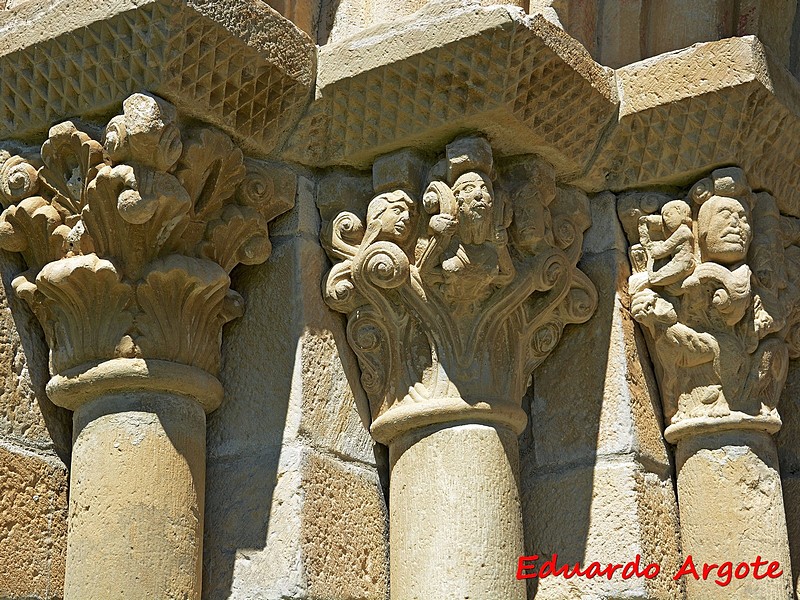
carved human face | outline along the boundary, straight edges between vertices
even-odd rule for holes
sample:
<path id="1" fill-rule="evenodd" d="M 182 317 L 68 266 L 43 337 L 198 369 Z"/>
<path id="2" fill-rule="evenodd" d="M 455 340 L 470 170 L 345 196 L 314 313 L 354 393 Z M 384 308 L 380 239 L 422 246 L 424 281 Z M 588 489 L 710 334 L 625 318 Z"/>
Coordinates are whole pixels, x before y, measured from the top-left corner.
<path id="1" fill-rule="evenodd" d="M 679 200 L 675 200 L 666 203 L 663 207 L 661 211 L 662 216 L 665 227 L 671 232 L 676 231 L 681 224 L 691 224 L 691 208 L 686 202 Z"/>
<path id="2" fill-rule="evenodd" d="M 698 216 L 698 221 L 701 249 L 704 259 L 727 265 L 742 261 L 746 258 L 751 238 L 751 230 L 748 211 L 741 202 L 733 198 L 713 196 L 701 206 Z"/>
<path id="3" fill-rule="evenodd" d="M 472 243 L 481 243 L 489 239 L 491 232 L 493 205 L 493 190 L 491 182 L 487 176 L 477 172 L 468 172 L 459 177 L 453 187 L 453 191 L 457 202 L 459 223 L 467 237 L 472 239 Z"/>
<path id="4" fill-rule="evenodd" d="M 402 244 L 408 240 L 412 233 L 412 221 L 414 214 L 414 205 L 410 198 L 402 191 L 379 195 L 373 199 L 368 209 L 368 221 L 380 220 L 380 239 Z"/>

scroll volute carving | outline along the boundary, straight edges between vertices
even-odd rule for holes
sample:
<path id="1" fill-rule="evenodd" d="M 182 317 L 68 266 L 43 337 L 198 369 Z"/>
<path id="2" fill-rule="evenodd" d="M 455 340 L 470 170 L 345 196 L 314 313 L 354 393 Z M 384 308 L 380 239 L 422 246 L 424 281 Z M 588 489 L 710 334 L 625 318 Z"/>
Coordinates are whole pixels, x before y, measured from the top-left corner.
<path id="1" fill-rule="evenodd" d="M 51 351 L 51 372 L 55 374 L 114 358 L 162 359 L 197 367 L 214 374 L 218 371 L 222 324 L 242 313 L 242 298 L 230 286 L 229 273 L 237 263 L 254 264 L 265 261 L 271 252 L 266 221 L 292 207 L 283 194 L 273 198 L 270 166 L 244 157 L 228 136 L 210 127 L 179 128 L 175 107 L 157 97 L 137 93 L 124 101 L 123 114 L 111 119 L 97 140 L 90 129 L 68 122 L 53 127 L 39 152 L 0 152 L 0 196 L 6 209 L 0 214 L 0 248 L 22 254 L 29 268 L 12 282 L 16 293 L 28 302 L 44 328 Z"/>
<path id="2" fill-rule="evenodd" d="M 781 424 L 776 407 L 786 376 L 789 358 L 800 355 L 800 348 L 792 339 L 800 305 L 797 235 L 797 219 L 780 215 L 775 199 L 767 193 L 753 193 L 741 169 L 727 167 L 696 183 L 685 198 L 676 199 L 662 194 L 635 193 L 620 198 L 619 212 L 631 244 L 632 274 L 629 281 L 632 315 L 644 326 L 657 371 L 667 426 L 666 437 L 672 442 L 691 432 L 715 429 L 750 428 L 776 432 Z"/>
<path id="3" fill-rule="evenodd" d="M 344 211 L 333 217 L 323 230 L 323 243 L 334 264 L 322 286 L 328 305 L 348 315 L 347 336 L 362 368 L 362 382 L 372 404 L 374 436 L 384 443 L 411 427 L 464 418 L 476 418 L 504 423 L 519 431 L 526 421 L 520 403 L 532 371 L 554 349 L 566 324 L 585 322 L 596 309 L 597 297 L 593 283 L 576 267 L 584 231 L 590 224 L 587 197 L 577 190 L 557 187 L 552 167 L 530 156 L 495 166 L 490 145 L 480 136 L 459 139 L 447 146 L 446 158 L 429 168 L 428 183 L 421 193 L 414 193 L 413 185 L 376 194 L 362 213 Z"/>

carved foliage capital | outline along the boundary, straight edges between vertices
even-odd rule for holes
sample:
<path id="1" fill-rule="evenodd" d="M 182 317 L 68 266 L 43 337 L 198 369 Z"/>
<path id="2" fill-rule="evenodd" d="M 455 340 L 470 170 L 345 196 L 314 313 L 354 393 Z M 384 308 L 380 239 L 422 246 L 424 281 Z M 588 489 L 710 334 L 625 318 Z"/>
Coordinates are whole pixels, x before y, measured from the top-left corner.
<path id="1" fill-rule="evenodd" d="M 800 319 L 800 249 L 799 220 L 781 215 L 774 198 L 766 192 L 753 193 L 741 168 L 719 169 L 695 184 L 683 198 L 654 193 L 634 193 L 621 197 L 618 211 L 631 243 L 632 274 L 629 281 L 632 315 L 644 327 L 655 363 L 667 424 L 666 438 L 674 442 L 688 433 L 737 428 L 751 428 L 775 432 L 781 424 L 776 407 L 785 379 L 790 356 L 800 356 L 794 326 Z"/>
<path id="2" fill-rule="evenodd" d="M 449 144 L 444 159 L 420 171 L 425 184 L 419 189 L 411 176 L 406 184 L 374 194 L 365 211 L 353 207 L 334 216 L 323 230 L 323 242 L 334 264 L 324 283 L 324 293 L 329 306 L 348 315 L 347 339 L 360 360 L 363 384 L 372 404 L 374 436 L 385 442 L 413 427 L 453 420 L 474 418 L 503 423 L 519 431 L 526 421 L 520 403 L 531 373 L 554 349 L 566 324 L 586 322 L 596 309 L 597 297 L 593 284 L 577 267 L 584 232 L 590 223 L 587 198 L 579 191 L 557 186 L 552 167 L 530 156 L 495 165 L 490 145 L 481 137 L 467 137 Z"/>
<path id="3" fill-rule="evenodd" d="M 181 127 L 175 107 L 151 95 L 135 94 L 124 102 L 122 114 L 111 119 L 101 133 L 69 121 L 52 127 L 40 151 L 0 151 L 0 198 L 5 208 L 0 216 L 0 248 L 22 254 L 29 269 L 13 280 L 14 291 L 28 302 L 44 328 L 51 351 L 51 372 L 55 374 L 116 358 L 158 359 L 196 367 L 214 374 L 218 371 L 222 325 L 242 313 L 242 298 L 230 288 L 229 272 L 239 263 L 256 264 L 268 259 L 271 249 L 266 222 L 291 207 L 291 202 L 272 196 L 271 166 L 245 157 L 226 134 L 209 127 Z"/>

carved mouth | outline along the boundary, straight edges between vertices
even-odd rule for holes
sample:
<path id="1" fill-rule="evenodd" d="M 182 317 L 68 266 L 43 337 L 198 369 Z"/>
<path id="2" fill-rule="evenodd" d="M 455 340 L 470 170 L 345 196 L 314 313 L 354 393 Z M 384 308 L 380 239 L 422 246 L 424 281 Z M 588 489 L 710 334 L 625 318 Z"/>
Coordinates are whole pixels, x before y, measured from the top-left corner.
<path id="1" fill-rule="evenodd" d="M 720 239 L 724 242 L 735 245 L 740 246 L 744 246 L 744 237 L 740 233 L 734 232 L 723 233 Z"/>

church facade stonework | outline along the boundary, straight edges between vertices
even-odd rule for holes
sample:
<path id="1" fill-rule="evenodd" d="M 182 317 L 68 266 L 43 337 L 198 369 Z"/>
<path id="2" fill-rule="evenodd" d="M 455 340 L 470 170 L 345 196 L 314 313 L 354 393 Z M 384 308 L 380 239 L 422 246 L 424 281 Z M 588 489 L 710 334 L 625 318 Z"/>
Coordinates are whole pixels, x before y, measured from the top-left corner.
<path id="1" fill-rule="evenodd" d="M 793 599 L 800 588 L 800 91 L 800 11 L 795 3 L 736 0 L 525 0 L 509 6 L 470 0 L 384 3 L 380 0 L 0 0 L 0 554 L 0 597 L 12 600 L 352 600 Z"/>

